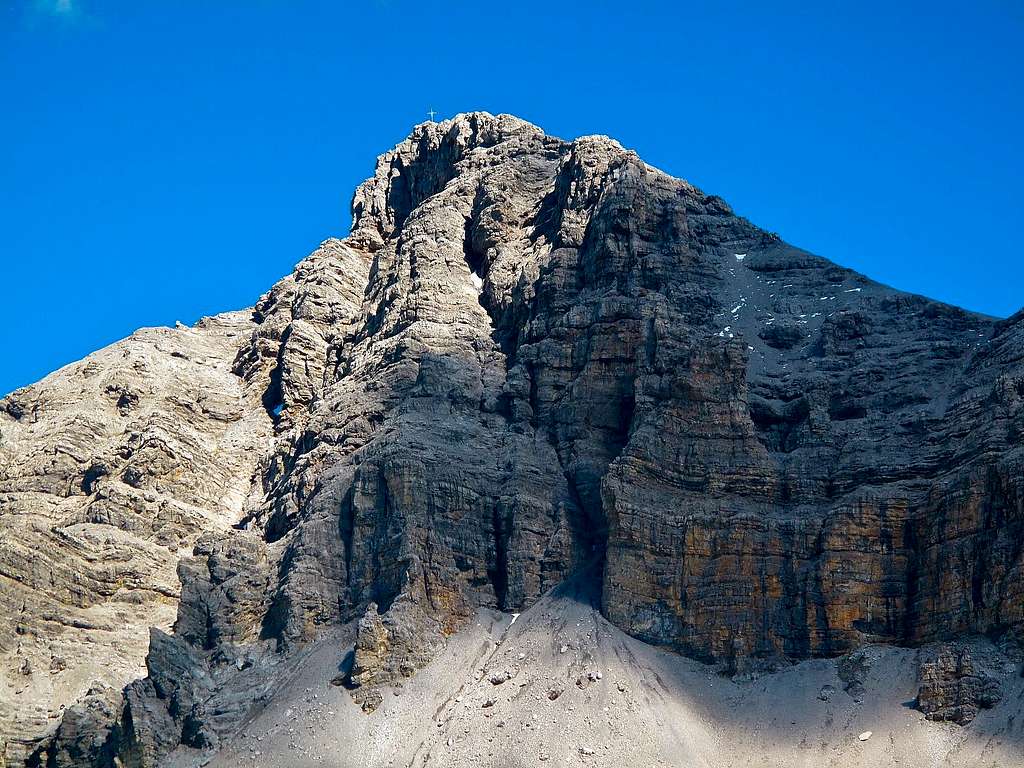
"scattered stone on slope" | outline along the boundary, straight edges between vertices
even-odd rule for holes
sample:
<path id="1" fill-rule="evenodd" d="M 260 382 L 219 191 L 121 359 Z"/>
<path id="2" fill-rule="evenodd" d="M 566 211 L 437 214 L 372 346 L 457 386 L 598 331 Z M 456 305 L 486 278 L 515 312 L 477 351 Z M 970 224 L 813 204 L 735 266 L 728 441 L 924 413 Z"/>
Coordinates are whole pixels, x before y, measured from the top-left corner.
<path id="1" fill-rule="evenodd" d="M 858 703 L 862 702 L 865 694 L 865 681 L 871 669 L 873 659 L 873 655 L 870 648 L 861 648 L 839 659 L 837 666 L 837 672 L 840 679 L 845 683 L 844 690 Z"/>
<path id="2" fill-rule="evenodd" d="M 506 669 L 492 674 L 488 677 L 488 681 L 493 685 L 498 686 L 512 679 L 516 675 L 510 670 Z"/>

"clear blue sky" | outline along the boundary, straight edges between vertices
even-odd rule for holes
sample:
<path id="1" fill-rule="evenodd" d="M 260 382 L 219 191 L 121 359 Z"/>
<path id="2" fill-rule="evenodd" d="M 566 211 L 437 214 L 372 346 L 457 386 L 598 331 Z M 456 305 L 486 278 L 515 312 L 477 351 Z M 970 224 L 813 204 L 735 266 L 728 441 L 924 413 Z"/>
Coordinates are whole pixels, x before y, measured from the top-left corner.
<path id="1" fill-rule="evenodd" d="M 1 0 L 0 5 L 0 337 L 0 394 L 144 326 L 194 321 L 205 314 L 247 306 L 324 238 L 347 233 L 351 190 L 372 171 L 375 156 L 395 144 L 433 107 L 443 116 L 474 109 L 516 113 L 558 136 L 609 133 L 652 163 L 730 201 L 737 211 L 788 240 L 893 285 L 996 315 L 1008 315 L 1024 304 L 1024 257 L 1020 254 L 1024 6 L 1020 2 L 912 3 L 459 2 L 240 0 Z"/>

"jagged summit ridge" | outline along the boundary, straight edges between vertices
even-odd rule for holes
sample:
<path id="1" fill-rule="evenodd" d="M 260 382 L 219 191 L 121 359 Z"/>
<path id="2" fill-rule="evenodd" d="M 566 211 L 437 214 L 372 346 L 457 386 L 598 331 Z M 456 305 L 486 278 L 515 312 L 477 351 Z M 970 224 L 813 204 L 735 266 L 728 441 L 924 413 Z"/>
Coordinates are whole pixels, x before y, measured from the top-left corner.
<path id="1" fill-rule="evenodd" d="M 31 754 L 63 764 L 155 764 L 215 752 L 274 686 L 294 655 L 325 632 L 360 619 L 352 678 L 358 703 L 371 711 L 389 682 L 412 675 L 480 610 L 522 611 L 572 575 L 586 574 L 601 614 L 630 635 L 741 674 L 801 659 L 846 654 L 869 642 L 916 645 L 979 633 L 1000 635 L 1022 630 L 1024 328 L 890 289 L 783 242 L 734 214 L 724 202 L 653 168 L 606 136 L 562 141 L 513 116 L 471 113 L 417 127 L 355 192 L 350 237 L 326 241 L 259 300 L 252 311 L 209 319 L 191 329 L 143 331 L 0 401 L 0 533 L 2 615 L 13 619 L 0 637 L 5 673 L 0 718 L 11 765 Z"/>

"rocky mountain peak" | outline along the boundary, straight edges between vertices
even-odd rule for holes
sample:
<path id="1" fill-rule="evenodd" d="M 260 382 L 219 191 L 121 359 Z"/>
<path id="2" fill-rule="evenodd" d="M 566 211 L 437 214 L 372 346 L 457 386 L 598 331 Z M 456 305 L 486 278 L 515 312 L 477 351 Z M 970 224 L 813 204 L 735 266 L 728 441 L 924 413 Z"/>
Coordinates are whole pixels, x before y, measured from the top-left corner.
<path id="1" fill-rule="evenodd" d="M 544 138 L 539 128 L 511 115 L 494 116 L 484 112 L 462 113 L 442 122 L 425 122 L 416 126 L 408 138 L 378 158 L 374 176 L 356 188 L 352 203 L 352 231 L 348 240 L 373 252 L 397 233 L 407 216 L 422 202 L 438 192 L 459 173 L 461 163 L 471 152 L 487 149 L 513 139 Z"/>
<path id="2" fill-rule="evenodd" d="M 226 747 L 311 654 L 350 651 L 319 684 L 351 688 L 350 705 L 370 714 L 481 626 L 502 627 L 523 611 L 523 633 L 559 632 L 559 595 L 590 613 L 595 633 L 572 641 L 596 654 L 599 633 L 621 632 L 620 657 L 647 642 L 737 679 L 776 672 L 808 659 L 841 657 L 846 688 L 868 685 L 869 647 L 926 647 L 984 633 L 1011 650 L 1024 626 L 1024 447 L 1024 334 L 1017 316 L 1002 322 L 889 288 L 791 245 L 735 214 L 724 201 L 654 168 L 606 136 L 562 141 L 513 116 L 470 113 L 417 126 L 354 193 L 352 234 L 324 242 L 247 311 L 208 318 L 191 328 L 147 329 L 0 400 L 0 614 L 10 620 L 0 628 L 0 733 L 7 764 L 147 765 L 200 763 Z M 961 722 L 998 703 L 1000 650 L 927 654 L 922 677 L 929 716 Z M 521 659 L 493 672 L 496 688 L 522 672 Z M 603 679 L 580 667 L 578 691 Z M 551 665 L 570 651 L 556 642 Z"/>

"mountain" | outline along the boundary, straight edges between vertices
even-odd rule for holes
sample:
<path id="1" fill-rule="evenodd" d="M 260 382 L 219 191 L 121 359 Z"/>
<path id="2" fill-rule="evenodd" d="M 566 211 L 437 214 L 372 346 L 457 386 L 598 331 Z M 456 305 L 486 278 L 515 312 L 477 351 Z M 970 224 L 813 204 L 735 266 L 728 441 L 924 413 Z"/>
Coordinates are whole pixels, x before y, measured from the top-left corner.
<path id="1" fill-rule="evenodd" d="M 1002 321 L 894 290 L 788 244 L 735 214 L 726 203 L 656 169 L 605 136 L 562 141 L 512 116 L 472 113 L 418 126 L 354 193 L 352 233 L 324 243 L 248 310 L 204 319 L 192 327 L 145 329 L 0 401 L 0 764 L 8 766 L 363 765 L 1024 765 L 1024 396 L 1024 312 Z"/>

